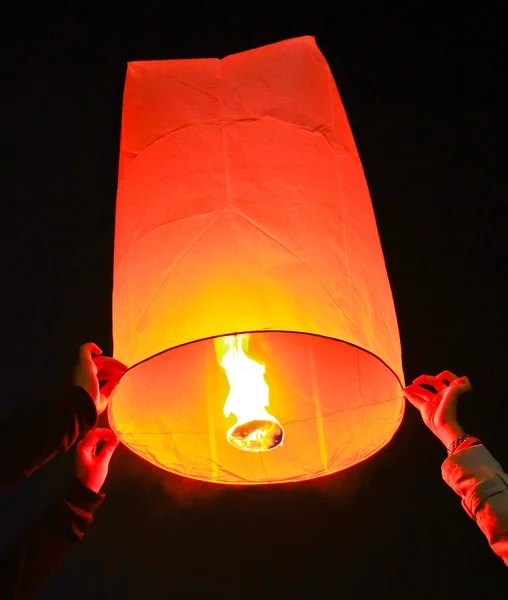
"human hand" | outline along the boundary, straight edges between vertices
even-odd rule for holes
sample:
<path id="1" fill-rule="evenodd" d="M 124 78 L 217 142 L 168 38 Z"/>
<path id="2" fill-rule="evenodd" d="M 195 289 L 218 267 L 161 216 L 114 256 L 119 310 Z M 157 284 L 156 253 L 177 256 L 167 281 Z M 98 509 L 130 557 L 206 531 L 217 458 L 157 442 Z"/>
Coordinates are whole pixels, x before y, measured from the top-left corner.
<path id="1" fill-rule="evenodd" d="M 97 356 L 102 354 L 102 350 L 94 343 L 87 343 L 80 346 L 79 357 L 79 362 L 74 371 L 73 384 L 81 387 L 87 391 L 96 405 L 97 413 L 99 415 L 104 411 L 113 392 L 120 380 L 127 370 L 127 367 L 120 362 L 110 357 Z M 100 389 L 99 381 L 107 382 Z"/>
<path id="2" fill-rule="evenodd" d="M 109 463 L 114 452 L 119 443 L 119 441 L 114 432 L 106 428 L 96 428 L 89 431 L 77 446 L 76 455 L 76 475 L 79 481 L 88 488 L 96 493 L 99 492 L 106 478 L 108 471 Z M 105 444 L 97 454 L 98 443 L 104 441 Z"/>
<path id="3" fill-rule="evenodd" d="M 413 384 L 403 389 L 404 394 L 414 407 L 420 410 L 424 423 L 445 446 L 447 446 L 465 433 L 457 421 L 457 401 L 463 394 L 472 389 L 471 383 L 467 377 L 459 377 L 449 371 L 444 371 L 436 376 L 423 375 L 414 380 Z M 437 391 L 433 392 L 421 386 L 427 385 L 432 387 Z"/>

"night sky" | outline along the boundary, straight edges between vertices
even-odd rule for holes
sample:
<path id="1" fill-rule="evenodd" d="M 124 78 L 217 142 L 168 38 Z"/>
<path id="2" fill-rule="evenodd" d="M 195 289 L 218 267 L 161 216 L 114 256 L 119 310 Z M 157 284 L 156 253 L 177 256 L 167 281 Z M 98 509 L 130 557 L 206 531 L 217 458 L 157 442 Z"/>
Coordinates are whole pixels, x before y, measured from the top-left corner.
<path id="1" fill-rule="evenodd" d="M 4 145 L 8 159 L 2 162 L 0 315 L 2 387 L 1 412 L 4 416 L 66 386 L 79 344 L 92 339 L 111 355 L 111 306 L 114 218 L 123 86 L 128 60 L 219 57 L 299 35 L 314 35 L 331 68 L 348 115 L 369 185 L 399 320 L 406 379 L 447 369 L 470 377 L 475 391 L 461 400 L 460 419 L 465 429 L 479 437 L 508 469 L 506 366 L 506 254 L 504 206 L 506 194 L 505 139 L 505 77 L 501 15 L 482 7 L 428 12 L 412 7 L 393 15 L 376 8 L 351 10 L 350 5 L 309 3 L 306 12 L 257 4 L 242 10 L 224 2 L 188 2 L 188 8 L 157 10 L 126 13 L 126 5 L 112 19 L 107 9 L 48 11 L 20 1 L 3 15 L 1 101 Z M 450 599 L 460 597 L 501 598 L 508 590 L 506 569 L 440 476 L 445 450 L 423 425 L 417 412 L 408 406 L 401 427 L 389 445 L 373 457 L 348 471 L 306 484 L 233 489 L 184 480 L 153 467 L 122 447 L 116 451 L 104 489 L 108 496 L 84 540 L 41 594 L 40 599 L 301 598 Z M 60 457 L 0 500 L 0 541 L 4 546 L 47 506 L 72 477 L 72 455 Z"/>

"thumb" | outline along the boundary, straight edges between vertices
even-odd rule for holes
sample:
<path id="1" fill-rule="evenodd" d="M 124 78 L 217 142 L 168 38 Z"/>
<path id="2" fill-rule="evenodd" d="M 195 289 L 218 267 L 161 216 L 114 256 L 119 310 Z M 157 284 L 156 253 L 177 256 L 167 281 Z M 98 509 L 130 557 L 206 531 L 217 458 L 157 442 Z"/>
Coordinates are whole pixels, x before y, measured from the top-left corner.
<path id="1" fill-rule="evenodd" d="M 425 398 L 423 396 L 422 391 L 425 391 L 420 386 L 413 384 L 402 389 L 402 391 L 407 400 L 416 408 L 420 410 L 422 406 L 425 402 Z"/>
<path id="2" fill-rule="evenodd" d="M 83 438 L 78 445 L 78 449 L 81 451 L 95 451 L 98 444 L 103 438 L 101 433 L 102 429 L 98 428 L 93 428 L 87 432 Z"/>
<path id="3" fill-rule="evenodd" d="M 101 437 L 102 441 L 106 442 L 97 455 L 98 458 L 103 460 L 107 464 L 108 464 L 114 452 L 119 444 L 119 439 L 114 433 L 114 432 L 108 429 L 103 429 L 103 433 Z"/>
<path id="4" fill-rule="evenodd" d="M 457 378 L 456 380 L 452 381 L 450 385 L 459 390 L 460 390 L 461 395 L 467 392 L 472 390 L 472 385 L 468 377 L 464 376 L 465 377 Z"/>
<path id="5" fill-rule="evenodd" d="M 81 345 L 79 351 L 79 355 L 80 359 L 85 361 L 91 359 L 93 355 L 101 355 L 102 351 L 94 342 L 89 342 Z"/>
<path id="6" fill-rule="evenodd" d="M 116 379 L 112 379 L 108 381 L 103 385 L 100 389 L 101 394 L 109 401 L 113 393 L 118 385 L 120 381 L 119 377 Z"/>

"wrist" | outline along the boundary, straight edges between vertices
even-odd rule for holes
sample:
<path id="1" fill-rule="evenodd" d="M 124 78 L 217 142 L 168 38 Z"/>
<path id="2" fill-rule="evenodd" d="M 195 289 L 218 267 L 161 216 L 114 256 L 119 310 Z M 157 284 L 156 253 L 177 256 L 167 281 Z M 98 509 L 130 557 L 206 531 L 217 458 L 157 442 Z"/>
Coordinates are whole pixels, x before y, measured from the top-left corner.
<path id="1" fill-rule="evenodd" d="M 85 478 L 77 476 L 80 483 L 91 491 L 97 494 L 99 494 L 100 490 L 102 487 L 103 481 L 101 481 L 96 478 Z"/>
<path id="2" fill-rule="evenodd" d="M 448 457 L 455 453 L 455 452 L 464 448 L 472 445 L 476 445 L 476 440 L 469 434 L 464 434 L 451 443 L 447 448 Z"/>
<path id="3" fill-rule="evenodd" d="M 435 434 L 438 438 L 443 444 L 447 448 L 457 439 L 464 435 L 465 435 L 465 430 L 457 423 L 448 423 L 443 425 L 436 430 Z"/>
<path id="4" fill-rule="evenodd" d="M 84 483 L 85 487 L 86 487 L 91 491 L 99 495 L 102 485 L 97 485 L 99 484 L 92 482 L 88 482 L 90 483 Z"/>

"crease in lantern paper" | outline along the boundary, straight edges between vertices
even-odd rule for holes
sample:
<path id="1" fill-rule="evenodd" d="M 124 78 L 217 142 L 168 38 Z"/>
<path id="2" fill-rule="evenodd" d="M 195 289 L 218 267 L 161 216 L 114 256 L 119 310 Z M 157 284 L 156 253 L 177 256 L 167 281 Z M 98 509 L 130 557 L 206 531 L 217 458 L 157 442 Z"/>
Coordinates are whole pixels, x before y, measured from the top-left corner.
<path id="1" fill-rule="evenodd" d="M 208 121 L 200 121 L 181 126 L 164 133 L 152 141 L 142 149 L 136 152 L 122 147 L 122 152 L 130 158 L 129 162 L 125 167 L 122 179 L 125 179 L 127 173 L 131 169 L 137 158 L 147 151 L 153 146 L 168 137 L 185 129 L 212 126 L 217 126 L 222 129 L 234 124 L 244 122 L 264 120 L 274 120 L 308 132 L 313 134 L 320 135 L 331 148 L 335 156 L 339 158 L 345 155 L 350 155 L 357 162 L 361 164 L 359 160 L 352 149 L 345 145 L 329 138 L 332 131 L 329 124 L 321 125 L 318 127 L 312 128 L 273 116 L 269 115 L 265 115 L 257 117 L 231 118 L 225 123 L 222 114 Z"/>
<path id="2" fill-rule="evenodd" d="M 344 188 L 343 181 L 340 175 L 340 169 L 337 161 L 335 161 L 335 170 L 339 193 L 339 199 L 342 216 L 342 230 L 345 252 L 345 264 L 347 272 L 347 278 L 349 286 L 349 314 L 352 314 L 352 281 L 349 258 L 349 248 L 346 229 L 346 221 L 347 215 L 344 203 Z"/>
<path id="3" fill-rule="evenodd" d="M 308 342 L 309 363 L 311 379 L 312 401 L 315 409 L 316 427 L 318 436 L 320 457 L 324 467 L 328 464 L 328 455 L 327 453 L 323 422 L 324 417 L 320 400 L 319 391 L 315 366 L 315 358 L 312 344 Z"/>
<path id="4" fill-rule="evenodd" d="M 199 240 L 206 232 L 220 217 L 223 211 L 202 230 L 196 237 L 179 255 L 165 271 L 162 280 L 155 293 L 147 304 L 145 309 L 138 317 L 136 323 L 138 324 L 145 316 L 166 282 L 174 267 L 176 267 L 179 262 Z"/>
<path id="5" fill-rule="evenodd" d="M 128 245 L 126 249 L 122 253 L 118 260 L 118 264 L 121 264 L 122 260 L 129 250 L 130 250 L 143 240 L 152 235 L 159 230 L 175 224 L 196 219 L 196 220 L 213 214 L 219 212 L 225 212 L 228 208 L 218 208 L 206 212 L 202 212 L 198 214 L 185 217 L 163 223 L 152 229 L 136 239 Z"/>
<path id="6" fill-rule="evenodd" d="M 215 460 L 214 469 L 221 475 L 217 475 L 214 481 L 229 483 L 240 481 L 247 485 L 263 481 L 273 484 L 281 482 L 295 482 L 308 480 L 308 474 L 304 474 L 299 476 L 295 476 L 276 478 L 270 478 L 264 469 L 266 479 L 262 480 L 257 480 L 248 479 L 232 471 L 225 468 Z M 145 458 L 149 456 L 149 460 L 168 472 L 175 473 L 175 465 L 169 466 L 160 462 L 151 452 L 142 450 L 140 445 L 132 444 L 133 450 Z M 387 445 L 393 436 L 392 435 L 389 439 L 385 440 L 382 447 L 375 450 L 368 450 L 365 452 L 356 454 L 348 461 L 343 466 L 344 470 L 368 458 L 383 447 Z M 336 459 L 337 452 L 334 452 L 329 468 L 323 467 L 312 471 L 312 478 L 317 478 L 328 473 L 333 467 L 333 460 Z"/>
<path id="7" fill-rule="evenodd" d="M 174 81 L 199 92 L 207 96 L 217 99 L 220 97 L 215 95 L 211 92 L 179 78 L 166 72 L 162 75 L 166 79 Z M 234 56 L 229 55 L 222 58 L 211 58 L 207 60 L 211 63 L 218 63 L 219 72 L 219 76 L 217 80 L 217 84 L 220 84 L 223 67 L 227 67 L 228 62 L 234 60 Z M 275 64 L 279 61 L 289 52 L 289 48 L 295 44 L 288 40 L 288 43 L 280 47 L 280 52 L 276 55 L 272 55 L 271 65 Z M 251 80 L 260 79 L 259 74 L 254 73 L 252 77 L 244 82 L 248 84 Z M 139 61 L 133 61 L 132 65 L 136 65 Z M 199 59 L 204 62 L 205 59 Z"/>
<path id="8" fill-rule="evenodd" d="M 221 124 L 220 128 L 221 136 L 221 147 L 223 159 L 225 188 L 226 194 L 226 203 L 229 209 L 232 205 L 231 198 L 231 188 L 229 172 L 229 162 L 226 150 L 227 143 L 226 142 L 223 123 L 224 114 L 223 97 L 220 89 L 222 76 L 222 68 L 223 62 L 219 61 L 219 80 L 218 84 L 219 96 L 219 119 Z"/>
<path id="9" fill-rule="evenodd" d="M 402 398 L 399 394 L 398 396 L 380 401 L 367 404 L 362 404 L 357 406 L 340 409 L 334 411 L 322 413 L 322 417 L 324 418 L 336 415 L 343 412 L 352 411 L 367 407 L 378 406 L 389 402 L 393 402 Z M 306 422 L 314 420 L 317 417 L 311 417 L 307 418 L 288 421 L 281 424 L 285 427 L 292 424 Z"/>
<path id="10" fill-rule="evenodd" d="M 305 260 L 301 257 L 256 223 L 250 218 L 234 209 L 231 209 L 231 211 L 243 218 L 256 228 L 267 237 L 280 246 L 304 265 L 315 277 L 319 282 L 330 297 L 331 302 L 343 315 L 347 321 L 351 321 L 349 317 L 341 306 L 334 300 L 331 292 L 320 277 Z"/>
<path id="11" fill-rule="evenodd" d="M 180 451 L 179 451 L 177 442 L 175 439 L 174 434 L 170 431 L 168 431 L 169 435 L 170 435 L 174 450 L 173 450 L 175 455 L 181 466 L 181 468 L 184 474 L 187 474 L 184 461 L 183 460 Z"/>
<path id="12" fill-rule="evenodd" d="M 222 474 L 224 474 L 236 480 L 240 479 L 239 480 L 243 481 L 247 484 L 251 483 L 252 482 L 248 479 L 223 467 L 218 461 L 214 461 L 210 460 L 210 462 L 214 464 L 216 469 Z"/>
<path id="13" fill-rule="evenodd" d="M 266 57 L 264 61 L 265 73 L 268 69 L 268 64 L 271 67 L 281 60 L 289 52 L 290 46 L 295 45 L 293 40 L 285 40 L 286 43 L 271 44 L 268 46 L 272 46 L 272 53 L 273 51 L 273 46 L 278 46 L 276 49 L 279 54 L 271 54 L 269 63 Z M 241 86 L 246 87 L 254 80 L 260 80 L 261 78 L 259 72 L 254 71 L 250 77 L 243 80 Z M 222 64 L 227 69 L 229 62 L 234 62 L 237 55 L 228 55 L 222 59 L 218 59 L 222 67 Z M 255 52 L 255 50 L 251 50 L 246 52 L 248 53 Z"/>
<path id="14" fill-rule="evenodd" d="M 333 133 L 336 121 L 335 121 L 336 113 L 332 96 L 332 91 L 334 91 L 340 102 L 342 105 L 342 100 L 339 93 L 332 73 L 325 59 L 325 65 L 327 70 L 328 86 L 328 96 L 330 111 L 330 119 L 331 121 L 330 132 Z M 346 150 L 336 155 L 340 157 L 346 154 L 351 154 L 352 157 L 363 169 L 357 148 L 355 142 L 352 130 L 347 119 L 346 118 L 345 127 L 349 136 L 353 142 L 353 147 L 347 145 L 342 142 L 336 142 L 334 139 L 334 144 Z M 344 107 L 343 110 L 345 112 Z"/>
<path id="15" fill-rule="evenodd" d="M 150 432 L 144 432 L 140 431 L 132 432 L 122 432 L 120 436 L 122 440 L 124 436 L 149 435 L 170 435 L 173 437 L 195 435 L 208 435 L 212 432 L 208 430 L 201 430 L 197 431 L 190 431 L 186 432 L 182 431 L 176 432 L 162 432 L 158 431 Z M 360 405 L 323 413 L 321 417 L 325 418 L 336 415 L 343 412 L 354 411 L 363 408 L 381 405 L 399 400 L 404 396 L 398 396 L 372 403 Z M 285 427 L 295 424 L 309 422 L 315 420 L 316 416 L 311 417 L 282 422 L 281 424 Z M 217 433 L 227 433 L 222 429 L 216 429 Z"/>
<path id="16" fill-rule="evenodd" d="M 273 483 L 273 481 L 271 477 L 268 474 L 264 461 L 263 453 L 259 453 L 259 458 L 264 475 L 265 480 L 269 483 Z"/>
<path id="17" fill-rule="evenodd" d="M 164 73 L 163 77 L 166 79 L 169 79 L 190 88 L 195 90 L 205 95 L 218 100 L 218 97 L 208 90 L 202 89 L 199 87 L 172 75 L 168 73 Z M 215 59 L 211 59 L 212 61 Z"/>

